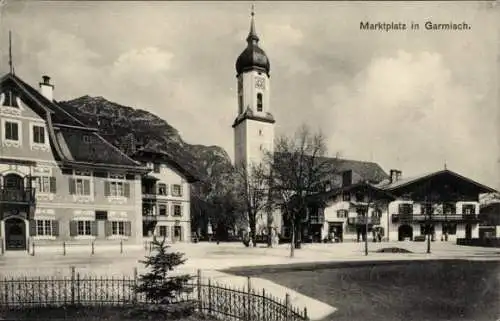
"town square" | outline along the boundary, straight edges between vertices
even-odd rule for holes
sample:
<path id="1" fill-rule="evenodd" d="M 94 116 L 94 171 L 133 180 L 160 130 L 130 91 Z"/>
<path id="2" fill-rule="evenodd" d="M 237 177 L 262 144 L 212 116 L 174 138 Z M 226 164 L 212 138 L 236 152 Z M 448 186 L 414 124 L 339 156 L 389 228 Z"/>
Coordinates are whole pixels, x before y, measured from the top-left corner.
<path id="1" fill-rule="evenodd" d="M 498 100 L 494 64 L 498 64 L 495 35 L 485 31 L 498 27 L 498 9 L 494 2 L 397 4 L 377 2 L 128 2 L 39 2 L 3 0 L 0 7 L 0 320 L 260 320 L 264 321 L 335 320 L 496 320 L 500 318 L 500 159 L 498 155 Z M 429 32 L 418 26 L 431 22 L 440 25 Z"/>

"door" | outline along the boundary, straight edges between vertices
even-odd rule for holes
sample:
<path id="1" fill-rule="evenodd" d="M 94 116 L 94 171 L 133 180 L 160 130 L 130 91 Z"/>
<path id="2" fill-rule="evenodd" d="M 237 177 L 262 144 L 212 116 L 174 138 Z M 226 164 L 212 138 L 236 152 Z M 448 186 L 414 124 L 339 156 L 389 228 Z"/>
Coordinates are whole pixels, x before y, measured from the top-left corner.
<path id="1" fill-rule="evenodd" d="M 6 250 L 26 250 L 26 225 L 24 220 L 16 218 L 6 219 L 5 225 Z"/>
<path id="2" fill-rule="evenodd" d="M 471 224 L 466 224 L 465 229 L 465 238 L 467 239 L 471 239 L 472 237 L 472 228 Z"/>
<path id="3" fill-rule="evenodd" d="M 174 242 L 182 241 L 182 230 L 181 226 L 174 226 L 174 234 L 173 236 Z"/>

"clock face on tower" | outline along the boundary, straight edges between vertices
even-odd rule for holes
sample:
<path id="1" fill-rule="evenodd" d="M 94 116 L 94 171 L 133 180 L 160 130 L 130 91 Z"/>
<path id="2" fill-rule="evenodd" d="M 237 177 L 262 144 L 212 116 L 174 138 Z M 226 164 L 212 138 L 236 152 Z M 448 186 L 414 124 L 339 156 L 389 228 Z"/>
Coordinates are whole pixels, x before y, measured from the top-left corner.
<path id="1" fill-rule="evenodd" d="M 261 77 L 256 77 L 255 80 L 255 87 L 259 89 L 265 89 L 265 79 Z"/>

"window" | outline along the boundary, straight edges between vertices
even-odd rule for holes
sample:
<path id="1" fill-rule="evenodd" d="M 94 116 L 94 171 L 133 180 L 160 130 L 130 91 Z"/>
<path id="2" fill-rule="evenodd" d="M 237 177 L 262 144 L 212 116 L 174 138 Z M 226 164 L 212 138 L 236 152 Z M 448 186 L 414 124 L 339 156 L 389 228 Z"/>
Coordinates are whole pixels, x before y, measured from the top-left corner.
<path id="1" fill-rule="evenodd" d="M 121 221 L 113 221 L 112 224 L 112 235 L 125 235 L 125 222 Z"/>
<path id="2" fill-rule="evenodd" d="M 164 216 L 168 215 L 167 214 L 167 206 L 163 204 L 159 205 L 159 215 Z"/>
<path id="3" fill-rule="evenodd" d="M 343 194 L 342 195 L 342 200 L 345 201 L 350 201 L 350 195 L 349 193 L 345 193 Z"/>
<path id="4" fill-rule="evenodd" d="M 167 185 L 162 183 L 160 184 L 158 184 L 158 194 L 161 195 L 167 195 Z"/>
<path id="5" fill-rule="evenodd" d="M 159 235 L 163 237 L 168 237 L 168 231 L 167 226 L 159 226 Z"/>
<path id="6" fill-rule="evenodd" d="M 6 140 L 20 141 L 19 140 L 19 125 L 18 123 L 6 121 L 5 124 L 5 132 L 4 136 Z"/>
<path id="7" fill-rule="evenodd" d="M 156 173 L 160 173 L 160 164 L 154 163 L 153 168 L 154 172 Z"/>
<path id="8" fill-rule="evenodd" d="M 262 129 L 259 129 L 259 136 L 262 136 L 263 132 L 262 134 Z"/>
<path id="9" fill-rule="evenodd" d="M 53 236 L 53 227 L 52 220 L 36 220 L 36 235 L 41 236 Z"/>
<path id="10" fill-rule="evenodd" d="M 41 176 L 37 176 L 36 178 L 35 176 L 36 184 L 36 189 L 37 193 L 55 193 L 56 191 L 56 179 L 55 177 Z"/>
<path id="11" fill-rule="evenodd" d="M 466 204 L 462 206 L 462 213 L 465 215 L 471 215 L 475 214 L 475 205 L 471 204 Z"/>
<path id="12" fill-rule="evenodd" d="M 74 179 L 74 193 L 71 194 L 80 195 L 90 195 L 90 179 L 79 178 L 75 178 L 77 179 Z"/>
<path id="13" fill-rule="evenodd" d="M 5 98 L 3 104 L 3 106 L 14 107 L 18 108 L 17 100 L 12 91 L 8 91 L 6 92 L 5 93 Z"/>
<path id="14" fill-rule="evenodd" d="M 77 221 L 77 235 L 83 235 L 81 236 L 91 235 L 91 230 L 92 221 L 88 220 L 86 221 Z"/>
<path id="15" fill-rule="evenodd" d="M 45 130 L 44 126 L 33 125 L 33 143 L 40 144 L 45 144 Z"/>
<path id="16" fill-rule="evenodd" d="M 180 204 L 176 204 L 174 205 L 173 206 L 173 216 L 181 216 L 182 214 L 182 208 Z"/>
<path id="17" fill-rule="evenodd" d="M 421 203 L 421 214 L 424 215 L 432 215 L 433 213 L 433 211 L 432 204 L 427 203 L 423 203 L 422 205 Z"/>
<path id="18" fill-rule="evenodd" d="M 402 203 L 404 204 L 399 204 L 398 208 L 399 210 L 399 214 L 412 214 L 413 212 L 413 204 L 407 203 Z"/>
<path id="19" fill-rule="evenodd" d="M 443 206 L 443 210 L 444 214 L 455 214 L 456 212 L 456 205 L 453 203 L 444 203 Z"/>
<path id="20" fill-rule="evenodd" d="M 337 217 L 340 218 L 347 218 L 348 216 L 348 211 L 346 210 L 338 210 L 337 213 Z"/>
<path id="21" fill-rule="evenodd" d="M 86 135 L 85 134 L 82 138 L 83 142 L 86 143 L 90 143 L 91 141 L 90 136 Z"/>
<path id="22" fill-rule="evenodd" d="M 98 220 L 102 220 L 106 221 L 108 216 L 107 213 L 108 215 L 107 211 L 96 211 L 95 214 L 95 219 Z"/>
<path id="23" fill-rule="evenodd" d="M 364 216 L 362 217 L 366 216 L 366 209 L 364 208 L 357 208 L 356 211 L 358 216 Z"/>
<path id="24" fill-rule="evenodd" d="M 262 112 L 263 110 L 262 94 L 260 93 L 258 93 L 257 96 L 257 110 L 258 112 Z"/>
<path id="25" fill-rule="evenodd" d="M 243 112 L 243 96 L 240 94 L 238 98 L 238 106 L 239 114 L 242 114 Z"/>
<path id="26" fill-rule="evenodd" d="M 380 219 L 382 215 L 382 211 L 379 209 L 374 209 L 372 213 L 372 217 L 375 218 L 376 218 Z"/>
<path id="27" fill-rule="evenodd" d="M 105 183 L 105 196 L 118 197 L 129 197 L 130 192 L 129 189 L 129 185 L 126 181 L 124 175 L 118 174 L 109 174 L 108 182 L 107 180 Z"/>
<path id="28" fill-rule="evenodd" d="M 178 184 L 174 184 L 172 187 L 172 196 L 178 196 L 178 197 L 182 196 L 182 190 L 181 185 Z"/>

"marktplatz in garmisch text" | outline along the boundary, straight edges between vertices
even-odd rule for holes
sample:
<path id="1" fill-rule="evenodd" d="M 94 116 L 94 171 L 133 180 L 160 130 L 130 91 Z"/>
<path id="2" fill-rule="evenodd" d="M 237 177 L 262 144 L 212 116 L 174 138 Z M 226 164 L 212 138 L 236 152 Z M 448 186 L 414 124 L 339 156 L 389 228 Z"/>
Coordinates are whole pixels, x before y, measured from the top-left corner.
<path id="1" fill-rule="evenodd" d="M 402 31 L 410 29 L 411 30 L 420 30 L 420 24 L 412 22 L 410 25 L 400 22 L 389 22 L 391 23 L 383 22 L 372 23 L 368 22 L 360 22 L 360 30 L 381 31 Z M 470 30 L 471 26 L 465 22 L 459 23 L 453 23 L 453 22 L 442 24 L 444 23 L 435 23 L 431 21 L 426 21 L 424 24 L 424 29 L 430 31 L 443 30 L 447 31 L 466 30 Z"/>

